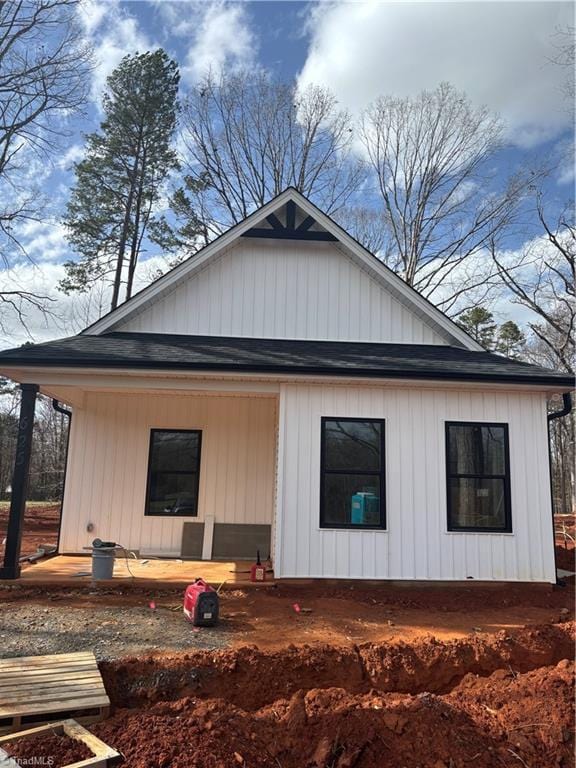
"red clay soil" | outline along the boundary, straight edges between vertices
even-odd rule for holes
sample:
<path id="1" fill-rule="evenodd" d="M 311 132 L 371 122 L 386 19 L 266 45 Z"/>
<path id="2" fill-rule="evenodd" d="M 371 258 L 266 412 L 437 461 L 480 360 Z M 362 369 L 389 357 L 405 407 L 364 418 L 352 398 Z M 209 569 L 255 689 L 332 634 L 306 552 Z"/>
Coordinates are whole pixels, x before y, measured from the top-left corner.
<path id="1" fill-rule="evenodd" d="M 2 746 L 9 756 L 17 758 L 20 765 L 44 765 L 53 768 L 63 768 L 75 762 L 93 757 L 93 753 L 83 742 L 71 738 L 64 734 L 45 733 L 38 736 L 6 743 Z"/>
<path id="2" fill-rule="evenodd" d="M 467 637 L 471 632 L 490 633 L 532 625 L 548 624 L 574 617 L 574 584 L 570 583 L 564 590 L 545 585 L 511 584 L 502 585 L 430 586 L 424 587 L 387 584 L 356 584 L 314 583 L 300 586 L 284 584 L 252 590 L 224 590 L 221 594 L 221 628 L 226 634 L 226 643 L 235 646 L 254 644 L 263 649 L 281 649 L 290 644 L 335 643 L 351 647 L 366 642 L 418 641 L 429 634 L 443 641 Z M 67 610 L 67 618 L 72 619 L 80 608 L 92 610 L 96 621 L 100 610 L 115 606 L 120 611 L 127 606 L 138 606 L 149 612 L 149 603 L 154 600 L 157 613 L 165 618 L 167 629 L 182 621 L 182 590 L 145 590 L 124 584 L 112 587 L 85 586 L 72 589 L 54 586 L 45 588 L 16 586 L 0 588 L 0 615 L 13 604 L 52 606 Z M 208 628 L 199 633 L 205 647 L 210 635 L 219 632 Z M 293 607 L 295 603 L 311 612 L 297 613 Z"/>
<path id="3" fill-rule="evenodd" d="M 205 699 L 221 698 L 246 710 L 255 710 L 303 689 L 343 687 L 351 693 L 362 693 L 376 687 L 379 691 L 417 694 L 423 692 L 446 693 L 469 673 L 487 675 L 498 669 L 511 667 L 517 672 L 526 672 L 542 666 L 549 666 L 574 656 L 574 622 L 562 623 L 443 642 L 430 638 L 413 643 L 368 643 L 352 647 L 336 647 L 332 645 L 292 646 L 276 651 L 264 651 L 253 646 L 221 651 L 206 651 L 105 662 L 99 664 L 111 702 L 117 706 L 137 707 L 156 701 L 192 696 Z"/>
<path id="4" fill-rule="evenodd" d="M 576 573 L 576 515 L 556 515 L 555 519 L 556 563 L 558 568 Z"/>
<path id="5" fill-rule="evenodd" d="M 574 663 L 568 660 L 573 655 L 573 623 L 451 642 L 424 641 L 413 645 L 368 645 L 347 649 L 301 647 L 273 653 L 249 648 L 213 653 L 193 653 L 155 661 L 136 660 L 102 665 L 107 687 L 116 705 L 121 707 L 109 721 L 91 727 L 100 738 L 124 754 L 127 768 L 385 768 L 483 768 L 528 766 L 532 768 L 573 768 L 574 743 L 573 723 Z"/>
<path id="6" fill-rule="evenodd" d="M 35 503 L 27 505 L 25 513 L 21 555 L 27 555 L 35 553 L 41 544 L 57 544 L 59 522 L 60 516 L 60 503 L 53 503 L 39 504 Z M 9 504 L 5 502 L 0 502 L 0 557 L 3 556 L 9 509 Z"/>
<path id="7" fill-rule="evenodd" d="M 556 544 L 556 564 L 557 568 L 572 572 L 572 573 L 576 572 L 576 550 L 574 547 L 566 548 L 562 545 Z"/>

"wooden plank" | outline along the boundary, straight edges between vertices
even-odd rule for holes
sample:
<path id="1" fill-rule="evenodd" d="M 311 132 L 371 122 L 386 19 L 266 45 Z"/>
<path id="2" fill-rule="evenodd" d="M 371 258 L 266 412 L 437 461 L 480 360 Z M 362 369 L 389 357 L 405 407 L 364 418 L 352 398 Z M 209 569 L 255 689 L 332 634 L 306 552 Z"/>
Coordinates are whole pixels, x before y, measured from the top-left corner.
<path id="1" fill-rule="evenodd" d="M 91 656 L 67 657 L 60 659 L 50 659 L 35 661 L 34 657 L 25 657 L 6 660 L 0 666 L 0 671 L 13 668 L 23 669 L 36 668 L 52 668 L 63 665 L 76 665 L 80 664 L 96 666 L 96 659 L 92 654 Z"/>
<path id="2" fill-rule="evenodd" d="M 92 684 L 63 687 L 43 688 L 37 688 L 34 692 L 28 691 L 12 692 L 9 699 L 10 707 L 23 701 L 28 703 L 31 708 L 35 706 L 36 702 L 55 701 L 65 701 L 67 696 L 75 698 L 87 696 L 102 696 L 107 694 L 103 687 L 97 688 Z M 5 708 L 0 706 L 0 713 Z"/>
<path id="3" fill-rule="evenodd" d="M 13 671 L 44 670 L 57 669 L 63 667 L 67 667 L 76 666 L 74 667 L 96 668 L 97 665 L 94 659 L 72 659 L 68 660 L 63 660 L 59 662 L 54 661 L 49 663 L 34 664 L 25 662 L 13 662 L 0 667 L 0 673 Z"/>
<path id="4" fill-rule="evenodd" d="M 68 700 L 53 701 L 35 704 L 32 708 L 26 705 L 15 705 L 8 708 L 4 707 L 0 708 L 0 718 L 4 719 L 16 715 L 24 715 L 22 716 L 41 714 L 51 712 L 73 712 L 76 710 L 85 710 L 108 706 L 110 705 L 110 701 L 107 695 L 100 695 L 98 696 L 89 696 L 82 698 L 72 698 Z"/>
<path id="5" fill-rule="evenodd" d="M 18 679 L 40 675 L 58 677 L 65 673 L 92 674 L 98 671 L 98 668 L 93 665 L 82 664 L 78 664 L 62 665 L 61 667 L 45 668 L 27 668 L 19 670 L 17 669 L 4 670 L 0 671 L 0 678 L 5 679 Z"/>
<path id="6" fill-rule="evenodd" d="M 98 716 L 94 720 L 102 719 L 104 711 L 109 712 L 110 701 L 106 693 L 101 675 L 98 669 L 95 657 L 92 652 L 78 652 L 76 653 L 6 659 L 0 663 L 0 718 L 12 721 L 4 730 L 13 731 L 19 728 L 21 717 L 42 715 L 59 712 L 98 711 Z"/>
<path id="7" fill-rule="evenodd" d="M 34 737 L 43 733 L 50 732 L 54 732 L 57 734 L 61 734 L 64 728 L 63 721 L 51 724 L 47 724 L 30 728 L 20 732 L 2 736 L 0 736 L 0 744 L 8 742 L 18 738 L 27 738 Z"/>
<path id="8" fill-rule="evenodd" d="M 107 768 L 108 760 L 116 759 L 121 756 L 118 752 L 81 726 L 76 720 L 71 719 L 56 722 L 5 735 L 0 737 L 0 744 L 16 740 L 30 738 L 53 732 L 64 733 L 71 738 L 81 741 L 91 750 L 93 757 L 67 765 L 63 768 Z M 4 751 L 0 748 L 0 758 L 4 756 Z M 7 762 L 5 768 L 12 768 L 11 764 Z M 17 768 L 19 764 L 13 763 Z M 3 759 L 2 766 L 6 763 Z"/>
<path id="9" fill-rule="evenodd" d="M 59 687 L 53 686 L 45 688 L 40 684 L 36 686 L 33 690 L 18 691 L 18 689 L 12 689 L 8 691 L 2 691 L 2 700 L 0 708 L 4 708 L 9 705 L 12 701 L 19 701 L 25 696 L 29 702 L 33 702 L 43 697 L 36 695 L 35 691 L 43 691 L 46 696 L 56 694 L 62 698 L 67 696 L 71 698 L 74 691 L 81 690 L 87 690 L 91 691 L 96 695 L 101 695 L 105 694 L 105 687 L 93 681 L 84 682 L 80 681 L 74 681 L 71 683 L 67 683 Z"/>
<path id="10" fill-rule="evenodd" d="M 78 724 L 74 719 L 63 721 L 64 730 L 66 734 L 72 738 L 78 739 L 84 742 L 93 752 L 95 756 L 102 757 L 117 757 L 119 753 L 96 736 Z"/>
<path id="11" fill-rule="evenodd" d="M 37 689 L 40 684 L 42 688 L 48 688 L 61 687 L 77 681 L 81 684 L 91 684 L 104 686 L 100 675 L 95 673 L 91 675 L 77 674 L 72 673 L 70 677 L 65 675 L 57 678 L 43 676 L 39 676 L 35 678 L 27 678 L 25 683 L 10 682 L 6 683 L 0 680 L 0 696 L 8 695 L 10 690 L 26 690 L 33 691 Z"/>
<path id="12" fill-rule="evenodd" d="M 65 661 L 60 664 L 42 665 L 18 665 L 7 667 L 4 669 L 0 669 L 0 674 L 4 674 L 17 673 L 22 674 L 38 672 L 52 672 L 63 669 L 76 669 L 77 671 L 88 670 L 94 670 L 98 668 L 95 662 L 89 660 Z"/>
<path id="13" fill-rule="evenodd" d="M 87 651 L 83 652 L 78 652 L 46 655 L 32 656 L 12 657 L 0 659 L 0 667 L 13 662 L 40 663 L 38 664 L 54 662 L 58 663 L 63 660 L 91 659 L 95 662 L 96 661 L 94 653 L 91 651 Z"/>
<path id="14" fill-rule="evenodd" d="M 34 669 L 53 669 L 60 666 L 73 665 L 97 666 L 95 658 L 86 657 L 84 658 L 66 658 L 59 660 L 44 661 L 37 663 L 22 659 L 22 660 L 15 659 L 0 663 L 0 672 L 9 671 L 13 669 L 21 670 Z"/>

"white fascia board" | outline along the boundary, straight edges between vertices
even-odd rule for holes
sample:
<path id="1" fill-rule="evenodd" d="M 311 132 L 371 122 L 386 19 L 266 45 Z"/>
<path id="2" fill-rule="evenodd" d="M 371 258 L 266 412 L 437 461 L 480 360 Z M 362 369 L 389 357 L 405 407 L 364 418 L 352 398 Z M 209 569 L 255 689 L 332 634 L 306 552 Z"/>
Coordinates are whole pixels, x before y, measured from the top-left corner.
<path id="1" fill-rule="evenodd" d="M 335 375 L 275 374 L 241 373 L 214 371 L 184 371 L 148 369 L 89 369 L 30 366 L 17 369 L 3 369 L 0 373 L 19 383 L 37 383 L 42 388 L 51 386 L 80 388 L 84 391 L 156 389 L 160 391 L 179 390 L 233 391 L 269 395 L 277 393 L 281 384 L 294 384 L 326 386 L 406 388 L 448 390 L 482 390 L 506 392 L 540 392 L 548 395 L 572 391 L 570 387 L 546 384 L 498 382 L 494 381 L 469 381 L 438 379 L 417 379 L 389 377 L 363 377 Z"/>
<path id="2" fill-rule="evenodd" d="M 469 350 L 484 351 L 483 347 L 475 341 L 437 308 L 406 283 L 318 208 L 296 190 L 291 187 L 220 236 L 197 254 L 170 271 L 115 310 L 87 328 L 81 333 L 97 335 L 111 329 L 119 322 L 134 314 L 151 300 L 170 290 L 183 276 L 191 276 L 217 254 L 229 247 L 249 229 L 290 200 L 294 201 L 306 214 L 312 216 L 321 227 L 336 237 L 347 255 L 361 264 L 376 281 L 383 285 L 405 306 L 418 316 L 426 320 L 445 338 Z"/>

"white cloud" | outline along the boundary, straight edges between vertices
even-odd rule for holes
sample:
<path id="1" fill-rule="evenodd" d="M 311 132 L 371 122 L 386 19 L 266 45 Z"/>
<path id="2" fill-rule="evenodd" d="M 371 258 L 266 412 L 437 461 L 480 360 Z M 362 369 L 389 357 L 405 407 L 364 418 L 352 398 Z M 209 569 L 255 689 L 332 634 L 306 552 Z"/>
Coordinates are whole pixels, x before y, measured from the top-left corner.
<path id="1" fill-rule="evenodd" d="M 80 7 L 79 17 L 84 29 L 87 40 L 93 45 L 95 65 L 92 75 L 92 97 L 95 102 L 99 103 L 107 78 L 125 55 L 157 49 L 160 45 L 149 39 L 140 27 L 136 18 L 117 0 L 85 0 Z"/>
<path id="2" fill-rule="evenodd" d="M 520 146 L 529 147 L 555 136 L 572 123 L 561 91 L 569 70 L 550 63 L 555 51 L 554 31 L 572 23 L 572 4 L 565 2 L 467 2 L 382 2 L 368 0 L 354 3 L 319 3 L 313 6 L 308 27 L 311 37 L 307 59 L 299 77 L 300 85 L 318 83 L 330 87 L 345 107 L 357 113 L 380 94 L 413 95 L 424 89 L 433 89 L 442 81 L 448 81 L 467 93 L 476 105 L 485 104 L 506 119 L 511 140 Z"/>
<path id="3" fill-rule="evenodd" d="M 58 283 L 66 276 L 63 263 L 35 263 L 24 261 L 10 269 L 0 269 L 0 291 L 28 291 L 42 297 L 44 310 L 24 302 L 20 305 L 23 315 L 22 322 L 16 311 L 0 301 L 0 349 L 13 347 L 28 341 L 37 343 L 76 334 L 108 311 L 110 303 L 110 287 L 101 284 L 88 294 L 76 294 L 66 295 L 58 290 Z M 167 260 L 160 255 L 139 262 L 135 276 L 135 293 L 148 284 L 161 272 L 167 272 Z"/>
<path id="4" fill-rule="evenodd" d="M 221 1 L 190 4 L 189 11 L 194 13 L 194 24 L 189 26 L 185 17 L 180 20 L 180 33 L 192 34 L 193 39 L 182 68 L 182 79 L 189 84 L 197 83 L 209 70 L 217 74 L 225 68 L 229 70 L 250 65 L 254 60 L 256 49 L 255 39 L 250 27 L 245 5 L 239 2 L 233 3 Z"/>
<path id="5" fill-rule="evenodd" d="M 29 258 L 36 264 L 47 262 L 57 263 L 69 258 L 71 253 L 65 238 L 65 227 L 59 221 L 40 221 L 30 220 L 23 223 L 19 228 L 18 236 Z"/>
<path id="6" fill-rule="evenodd" d="M 56 165 L 59 170 L 67 171 L 72 169 L 73 164 L 83 158 L 85 152 L 85 148 L 83 144 L 72 144 L 58 159 Z"/>
<path id="7" fill-rule="evenodd" d="M 111 3 L 99 2 L 96 0 L 82 0 L 78 7 L 78 17 L 86 34 L 91 35 L 101 24 L 107 13 Z"/>

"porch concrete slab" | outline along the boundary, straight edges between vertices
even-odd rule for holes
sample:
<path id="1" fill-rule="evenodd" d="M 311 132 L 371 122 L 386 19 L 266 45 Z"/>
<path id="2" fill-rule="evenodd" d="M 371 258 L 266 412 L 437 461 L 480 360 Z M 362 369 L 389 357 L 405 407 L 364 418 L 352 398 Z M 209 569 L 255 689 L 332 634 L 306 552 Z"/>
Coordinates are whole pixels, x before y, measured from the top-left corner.
<path id="1" fill-rule="evenodd" d="M 122 557 L 117 557 L 114 564 L 113 580 L 98 580 L 97 584 L 108 586 L 134 584 L 140 587 L 184 587 L 201 577 L 213 586 L 229 586 L 247 588 L 262 585 L 250 581 L 250 571 L 251 563 L 245 560 L 235 561 L 209 561 L 147 558 L 126 560 Z M 51 584 L 73 586 L 93 583 L 91 572 L 91 557 L 84 555 L 58 555 L 53 557 L 40 560 L 23 568 L 19 579 L 13 581 L 5 580 L 0 583 L 5 585 L 18 584 L 25 586 L 46 586 Z M 274 583 L 273 573 L 268 573 L 264 585 L 269 586 Z"/>

